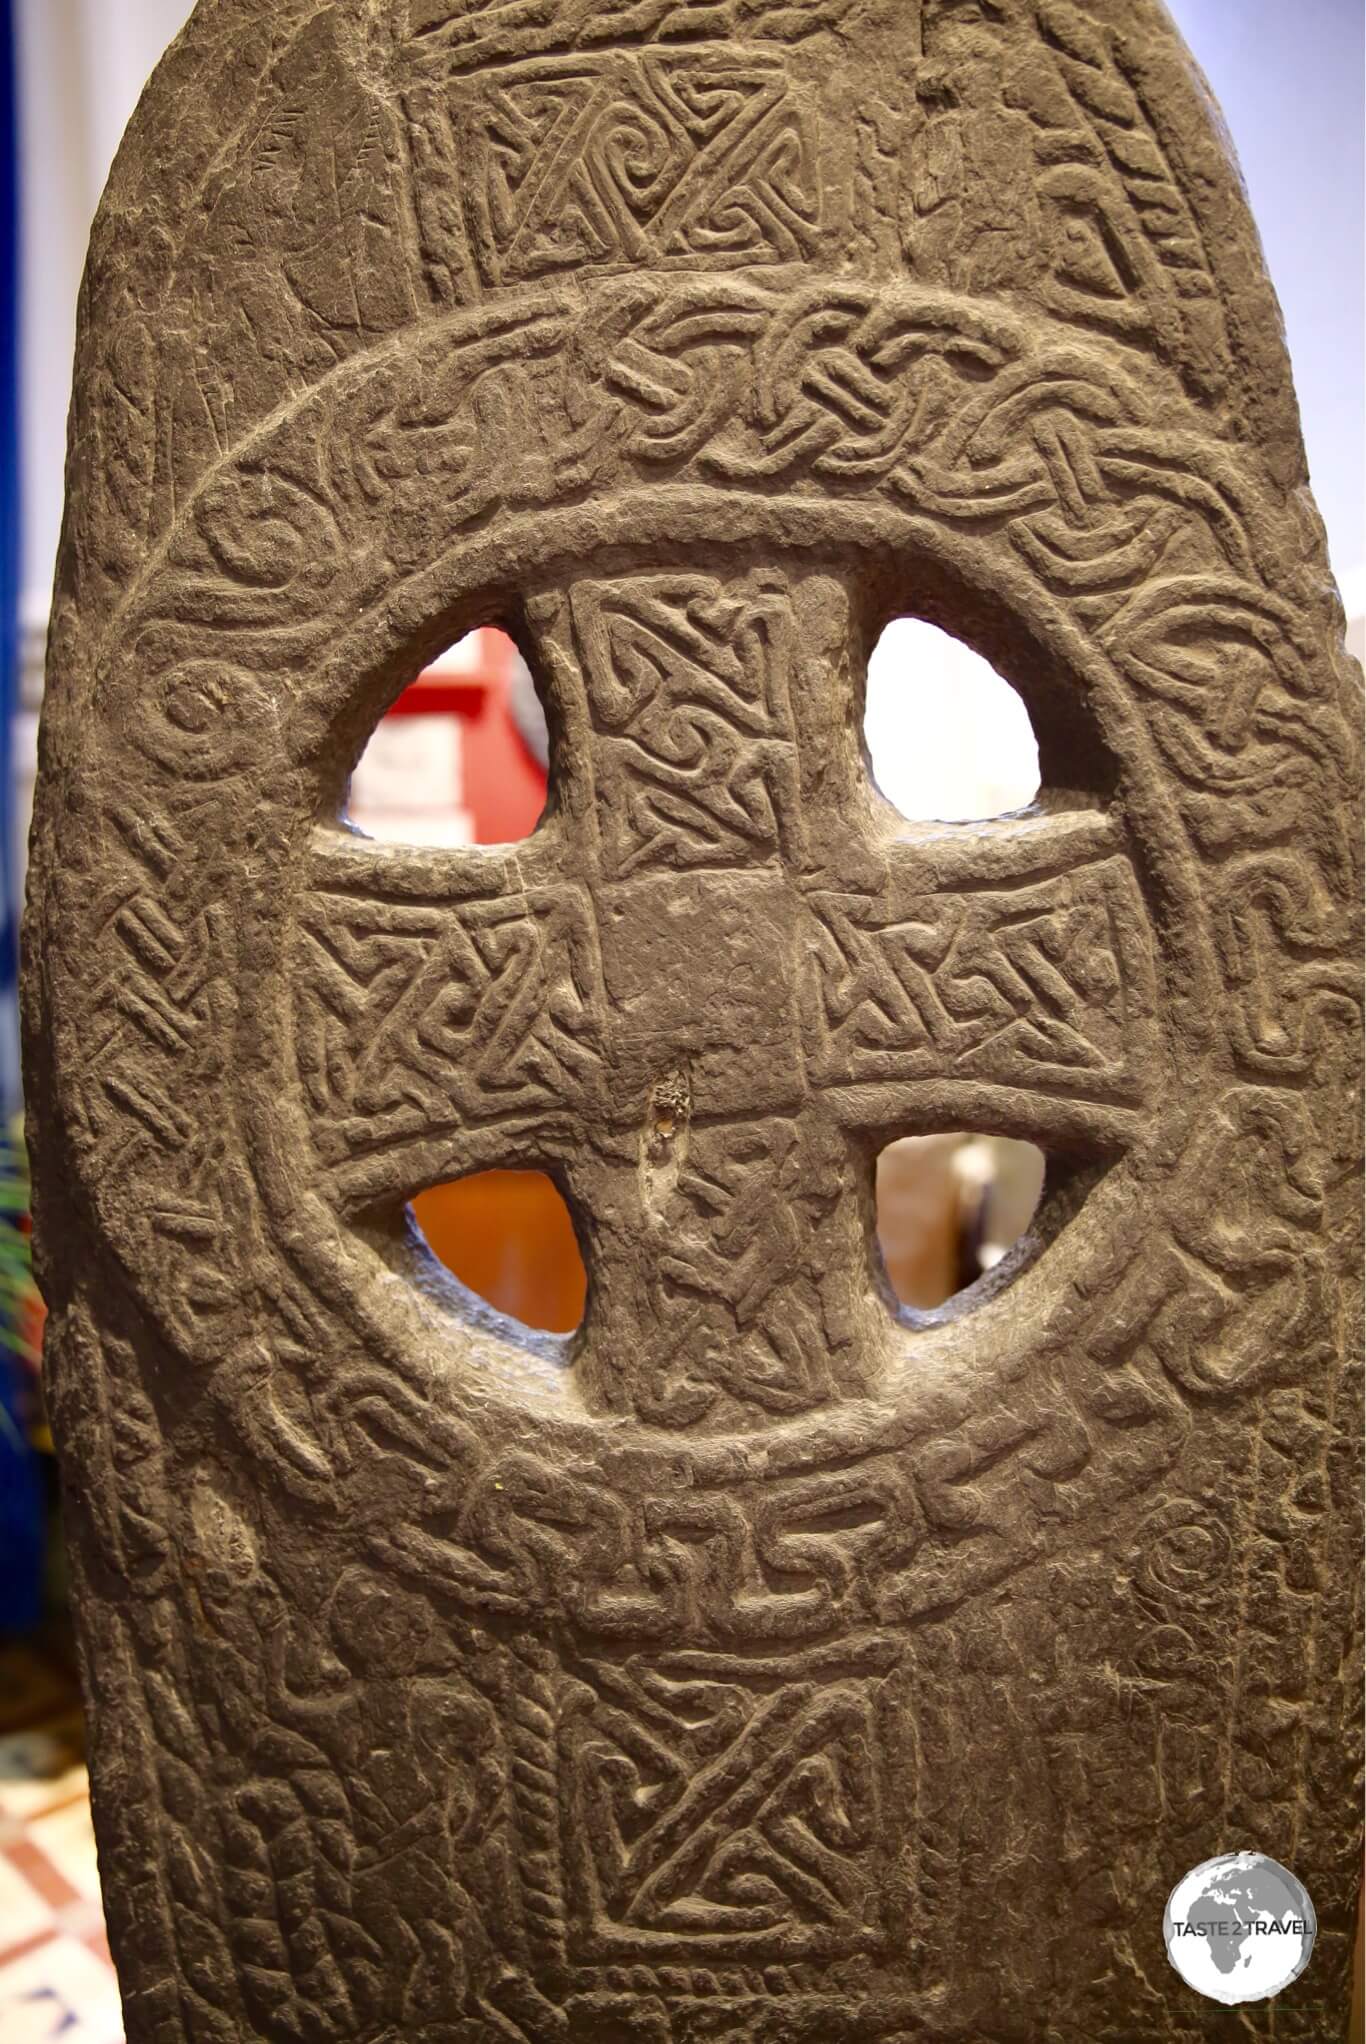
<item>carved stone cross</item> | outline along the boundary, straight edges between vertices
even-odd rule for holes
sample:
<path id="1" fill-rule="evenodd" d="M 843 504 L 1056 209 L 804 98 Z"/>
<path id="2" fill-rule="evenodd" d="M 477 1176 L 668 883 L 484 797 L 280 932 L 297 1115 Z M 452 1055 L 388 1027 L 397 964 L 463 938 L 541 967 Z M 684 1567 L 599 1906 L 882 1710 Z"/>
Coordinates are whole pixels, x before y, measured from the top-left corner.
<path id="1" fill-rule="evenodd" d="M 1170 21 L 1147 0 L 865 7 L 848 0 L 503 4 L 448 0 L 223 0 L 199 6 L 136 115 L 96 224 L 83 310 L 27 924 L 26 1047 L 53 1423 L 64 1463 L 106 1903 L 132 2044 L 841 2044 L 1224 2035 L 1166 1960 L 1163 1904 L 1191 1867 L 1242 1845 L 1275 1855 L 1308 1886 L 1320 1926 L 1312 1967 L 1272 2008 L 1278 2038 L 1328 2035 L 1344 1999 L 1358 1868 L 1349 1834 L 1355 1509 L 1345 1269 L 1356 1237 L 1355 707 L 1269 289 L 1234 175 Z M 383 709 L 442 645 L 494 622 L 514 633 L 545 700 L 553 743 L 548 813 L 524 844 L 446 852 L 368 842 L 343 822 L 348 775 Z M 859 738 L 868 652 L 903 613 L 952 629 L 1019 687 L 1040 743 L 1039 801 L 982 825 L 905 824 L 872 786 Z M 1046 1201 L 1020 1249 L 943 1312 L 899 1312 L 873 1247 L 873 1164 L 898 1135 L 956 1128 L 1031 1137 L 1049 1153 Z M 406 1206 L 423 1186 L 509 1164 L 551 1172 L 573 1208 L 591 1279 L 584 1327 L 563 1341 L 498 1318 L 436 1268 Z"/>
<path id="2" fill-rule="evenodd" d="M 1152 939 L 1117 819 L 1083 801 L 982 827 L 908 828 L 871 789 L 856 740 L 863 647 L 854 586 L 800 560 L 723 572 L 640 571 L 531 597 L 520 621 L 551 698 L 559 743 L 552 815 L 517 851 L 401 855 L 327 827 L 317 833 L 301 921 L 295 1038 L 314 1116 L 313 1142 L 342 1211 L 358 1215 L 454 1174 L 516 1158 L 562 1176 L 591 1242 L 592 1308 L 574 1367 L 587 1404 L 669 1426 L 750 1425 L 876 1391 L 892 1361 L 897 1329 L 874 1285 L 867 1213 L 875 1148 L 909 1129 L 989 1123 L 1098 1161 L 1124 1153 L 1154 1086 Z"/>

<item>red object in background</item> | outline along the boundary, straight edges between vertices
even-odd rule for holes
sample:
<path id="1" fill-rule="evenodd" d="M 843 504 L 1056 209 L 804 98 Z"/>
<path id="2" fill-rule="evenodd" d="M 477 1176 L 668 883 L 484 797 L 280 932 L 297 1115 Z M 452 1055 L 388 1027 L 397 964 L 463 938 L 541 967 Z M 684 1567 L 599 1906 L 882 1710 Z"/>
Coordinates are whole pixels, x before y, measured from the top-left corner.
<path id="1" fill-rule="evenodd" d="M 531 834 L 545 806 L 547 774 L 526 745 L 511 712 L 510 691 L 520 658 L 511 640 L 499 630 L 480 629 L 460 645 L 472 655 L 469 667 L 438 665 L 423 672 L 398 699 L 387 714 L 393 718 L 452 713 L 461 719 L 462 751 L 462 785 L 456 802 L 471 818 L 476 843 L 516 842 Z"/>

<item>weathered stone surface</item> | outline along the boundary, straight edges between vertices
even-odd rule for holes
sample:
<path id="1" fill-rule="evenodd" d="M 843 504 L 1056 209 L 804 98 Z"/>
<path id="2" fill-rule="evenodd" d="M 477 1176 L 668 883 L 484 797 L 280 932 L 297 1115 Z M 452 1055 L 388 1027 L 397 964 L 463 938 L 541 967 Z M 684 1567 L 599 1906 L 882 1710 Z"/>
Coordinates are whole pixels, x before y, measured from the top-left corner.
<path id="1" fill-rule="evenodd" d="M 203 0 L 135 116 L 97 222 L 84 298 L 27 932 L 27 1049 L 53 1416 L 67 1478 L 104 1877 L 132 2044 L 332 2039 L 381 2044 L 883 2044 L 1334 2036 L 1344 2008 L 1355 1877 L 1353 1610 L 1358 1548 L 1352 1261 L 1356 1208 L 1355 708 L 1270 287 L 1200 80 L 1149 1 L 598 0 Z M 384 705 L 438 646 L 487 621 L 514 631 L 547 697 L 555 747 L 552 809 L 525 846 L 454 854 L 369 845 L 337 824 L 348 770 Z M 903 827 L 871 788 L 857 738 L 866 650 L 899 610 L 943 621 L 998 662 L 1032 707 L 1046 790 L 1034 813 L 981 827 Z M 871 1249 L 872 1156 L 891 1136 L 948 1126 L 1034 1136 L 1059 1163 L 1035 1240 L 953 1314 L 896 1318 Z M 405 1197 L 443 1176 L 520 1161 L 549 1169 L 573 1201 L 592 1274 L 587 1325 L 569 1348 L 492 1319 L 435 1274 L 404 1227 Z M 1274 1854 L 1309 1886 L 1322 1929 L 1311 1969 L 1278 2003 L 1236 2015 L 1196 2001 L 1164 1959 L 1162 1904 L 1188 1867 L 1240 1845 Z"/>

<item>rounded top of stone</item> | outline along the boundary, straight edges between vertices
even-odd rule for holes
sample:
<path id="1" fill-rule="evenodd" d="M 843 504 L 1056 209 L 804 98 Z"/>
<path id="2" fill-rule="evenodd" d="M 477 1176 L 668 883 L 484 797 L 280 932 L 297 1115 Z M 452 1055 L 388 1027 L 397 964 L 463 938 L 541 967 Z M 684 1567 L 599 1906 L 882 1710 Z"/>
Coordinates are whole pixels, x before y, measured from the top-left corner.
<path id="1" fill-rule="evenodd" d="M 1167 377 L 1225 435 L 1254 444 L 1282 487 L 1305 480 L 1279 319 L 1218 113 L 1167 13 L 1148 0 L 620 0 L 552 0 L 540 7 L 447 0 L 274 4 L 267 28 L 247 0 L 205 0 L 152 79 L 118 159 L 95 233 L 86 327 L 133 303 L 178 338 L 187 363 L 233 363 L 236 405 L 255 390 L 265 411 L 325 359 L 351 354 L 432 314 L 613 276 L 814 273 L 922 285 L 995 301 L 1116 348 Z"/>

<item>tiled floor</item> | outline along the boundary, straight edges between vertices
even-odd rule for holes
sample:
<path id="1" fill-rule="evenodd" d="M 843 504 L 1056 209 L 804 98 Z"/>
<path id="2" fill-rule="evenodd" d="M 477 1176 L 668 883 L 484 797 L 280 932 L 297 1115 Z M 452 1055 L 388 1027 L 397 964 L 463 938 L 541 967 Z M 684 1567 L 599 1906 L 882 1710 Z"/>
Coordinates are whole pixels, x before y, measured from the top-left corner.
<path id="1" fill-rule="evenodd" d="M 73 1678 L 58 1657 L 27 1645 L 0 1648 L 0 2038 L 7 2044 L 42 2044 L 54 2038 L 65 2044 L 120 2044 L 122 2029 L 118 1992 L 103 1929 L 80 1716 Z"/>

